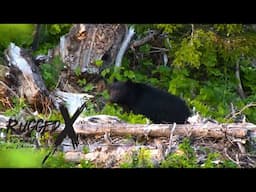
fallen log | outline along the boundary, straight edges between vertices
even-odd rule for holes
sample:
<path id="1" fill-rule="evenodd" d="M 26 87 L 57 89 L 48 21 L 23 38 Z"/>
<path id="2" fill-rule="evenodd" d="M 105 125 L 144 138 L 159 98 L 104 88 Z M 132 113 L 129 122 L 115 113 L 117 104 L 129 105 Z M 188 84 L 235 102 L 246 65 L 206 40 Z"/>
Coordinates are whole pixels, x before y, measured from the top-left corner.
<path id="1" fill-rule="evenodd" d="M 87 121 L 83 122 L 80 118 L 80 121 L 75 123 L 74 126 L 76 133 L 86 135 L 104 135 L 105 133 L 109 133 L 112 135 L 120 136 L 131 135 L 138 136 L 161 137 L 169 137 L 173 126 L 172 124 L 147 124 L 149 125 L 141 124 L 137 124 L 117 123 L 113 124 L 109 123 L 110 124 L 102 123 L 91 123 Z M 246 138 L 251 136 L 256 133 L 256 125 L 250 123 L 222 124 L 217 124 L 211 123 L 213 124 L 178 124 L 174 130 L 173 135 L 189 136 L 194 137 L 203 137 L 205 138 L 210 137 L 218 139 L 219 138 L 223 138 L 227 136 L 230 136 L 238 138 Z"/>
<path id="2" fill-rule="evenodd" d="M 71 151 L 65 153 L 64 158 L 68 161 L 70 161 L 76 163 L 80 163 L 82 159 L 83 160 L 86 160 L 92 162 L 96 167 L 113 168 L 119 168 L 121 163 L 127 162 L 128 158 L 129 157 L 133 157 L 136 152 L 138 153 L 142 148 L 146 149 L 151 152 L 150 153 L 150 160 L 156 166 L 158 166 L 159 162 L 164 159 L 161 156 L 161 150 L 147 147 L 143 146 L 120 146 L 112 147 L 112 148 L 108 146 L 101 146 L 101 150 L 100 151 L 96 150 L 96 151 L 85 154 L 81 152 Z"/>
<path id="3" fill-rule="evenodd" d="M 170 137 L 171 131 L 173 135 L 207 138 L 214 138 L 218 139 L 227 137 L 228 136 L 236 138 L 250 139 L 254 139 L 256 136 L 256 125 L 251 123 L 231 123 L 227 124 L 209 123 L 201 124 L 203 123 L 193 124 L 177 124 L 174 129 L 172 124 L 131 124 L 125 123 L 121 121 L 117 118 L 113 116 L 100 115 L 96 115 L 85 118 L 79 117 L 75 122 L 73 126 L 77 134 L 88 136 L 100 136 L 108 133 L 112 136 L 125 136 L 129 135 L 136 136 L 159 137 Z M 0 128 L 6 129 L 6 126 L 10 118 L 0 115 Z M 55 130 L 57 133 L 63 131 L 64 125 L 62 124 Z M 50 127 L 46 128 L 45 130 L 50 130 Z"/>
<path id="4" fill-rule="evenodd" d="M 220 151 L 227 150 L 227 146 L 232 151 L 231 145 L 237 148 L 237 152 L 240 152 L 244 155 L 248 154 L 246 146 L 251 146 L 247 149 L 255 148 L 256 125 L 249 123 L 232 123 L 228 124 L 208 123 L 186 124 L 173 124 L 130 124 L 126 123 L 113 116 L 99 115 L 83 118 L 79 116 L 73 126 L 75 131 L 80 137 L 80 143 L 76 149 L 73 149 L 69 138 L 67 138 L 62 143 L 60 148 L 65 154 L 65 159 L 73 162 L 80 163 L 82 160 L 91 161 L 99 167 L 119 167 L 120 163 L 127 160 L 126 158 L 138 153 L 140 148 L 143 147 L 150 151 L 152 163 L 154 161 L 154 166 L 158 166 L 161 161 L 169 154 L 173 152 L 179 152 L 177 146 L 180 136 L 192 137 L 197 141 L 204 141 L 202 142 L 213 140 L 213 148 Z M 5 131 L 1 131 L 1 129 L 6 129 L 6 126 L 10 118 L 5 116 L 0 115 L 0 137 L 5 138 L 6 136 Z M 55 130 L 56 124 L 52 125 L 48 121 L 48 125 L 45 130 L 53 131 L 56 133 L 60 133 L 64 128 L 63 124 L 56 129 Z M 139 138 L 146 138 L 147 144 L 138 145 L 136 140 Z M 83 150 L 85 146 L 89 148 L 89 152 L 85 154 Z M 240 166 L 243 159 L 240 159 L 234 162 Z M 130 136 L 140 136 L 136 139 L 130 139 Z M 24 136 L 24 133 L 18 131 L 17 133 Z M 249 166 L 255 168 L 255 164 Z M 230 145 L 222 144 L 228 142 Z M 19 124 L 15 128 L 19 129 Z M 87 142 L 83 142 L 85 138 Z M 231 157 L 227 154 L 230 159 Z"/>

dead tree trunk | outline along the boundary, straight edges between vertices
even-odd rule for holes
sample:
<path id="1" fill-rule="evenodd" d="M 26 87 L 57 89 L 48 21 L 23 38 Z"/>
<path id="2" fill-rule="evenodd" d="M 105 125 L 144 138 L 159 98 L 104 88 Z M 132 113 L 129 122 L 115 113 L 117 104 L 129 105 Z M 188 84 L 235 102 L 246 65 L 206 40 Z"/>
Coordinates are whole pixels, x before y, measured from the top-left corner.
<path id="1" fill-rule="evenodd" d="M 30 105 L 36 110 L 40 112 L 46 112 L 48 107 L 51 103 L 48 91 L 40 74 L 39 69 L 34 63 L 31 57 L 24 49 L 20 48 L 13 43 L 12 42 L 5 52 L 5 56 L 8 62 L 9 67 L 10 79 L 10 85 L 14 90 L 15 94 L 16 92 L 19 97 L 25 98 Z"/>
<path id="2" fill-rule="evenodd" d="M 10 108 L 12 103 L 11 104 L 10 97 L 13 96 L 17 96 L 17 94 L 12 90 L 10 86 L 14 84 L 11 81 L 11 75 L 10 68 L 8 66 L 0 65 L 0 102 L 2 106 L 6 108 Z M 14 77 L 13 79 L 15 79 Z"/>
<path id="3" fill-rule="evenodd" d="M 37 24 L 36 27 L 34 37 L 32 44 L 32 49 L 33 51 L 37 50 L 37 49 L 39 45 L 40 40 L 40 36 L 41 32 L 42 24 Z"/>
<path id="4" fill-rule="evenodd" d="M 76 24 L 71 28 L 69 33 L 61 37 L 60 41 L 60 45 L 54 50 L 54 55 L 60 55 L 63 62 L 67 64 L 72 70 L 79 68 L 82 72 L 86 72 L 90 74 L 98 74 L 101 68 L 105 67 L 113 63 L 126 31 L 126 28 L 124 24 Z M 103 60 L 103 65 L 97 66 L 96 63 L 97 60 Z"/>

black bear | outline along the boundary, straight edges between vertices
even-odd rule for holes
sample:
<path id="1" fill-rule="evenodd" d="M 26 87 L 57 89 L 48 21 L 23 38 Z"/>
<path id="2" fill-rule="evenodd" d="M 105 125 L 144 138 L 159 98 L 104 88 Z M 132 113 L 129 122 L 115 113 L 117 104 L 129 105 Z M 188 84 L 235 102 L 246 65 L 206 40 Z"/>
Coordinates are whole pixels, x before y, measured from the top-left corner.
<path id="1" fill-rule="evenodd" d="M 184 100 L 178 97 L 167 92 L 150 86 L 142 83 L 137 83 L 129 81 L 124 82 L 116 82 L 109 86 L 108 90 L 110 95 L 110 103 L 116 103 L 124 108 L 132 111 L 136 114 L 142 114 L 148 118 L 154 123 L 172 123 L 176 122 L 177 124 L 181 124 L 186 123 L 187 118 L 191 115 L 190 111 Z"/>

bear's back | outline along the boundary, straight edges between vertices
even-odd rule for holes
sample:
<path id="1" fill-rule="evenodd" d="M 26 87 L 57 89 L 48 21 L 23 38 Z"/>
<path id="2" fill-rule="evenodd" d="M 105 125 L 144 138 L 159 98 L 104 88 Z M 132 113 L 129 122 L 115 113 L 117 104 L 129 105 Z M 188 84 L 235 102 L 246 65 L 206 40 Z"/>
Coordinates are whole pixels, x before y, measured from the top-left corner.
<path id="1" fill-rule="evenodd" d="M 185 123 L 186 119 L 190 116 L 190 111 L 184 100 L 178 97 L 167 92 L 142 83 L 135 83 L 129 82 L 129 92 L 133 92 L 134 96 L 126 99 L 136 99 L 136 101 L 130 102 L 132 105 L 128 106 L 134 113 L 138 114 L 142 114 L 149 118 L 155 123 L 174 123 L 172 122 L 181 123 Z"/>

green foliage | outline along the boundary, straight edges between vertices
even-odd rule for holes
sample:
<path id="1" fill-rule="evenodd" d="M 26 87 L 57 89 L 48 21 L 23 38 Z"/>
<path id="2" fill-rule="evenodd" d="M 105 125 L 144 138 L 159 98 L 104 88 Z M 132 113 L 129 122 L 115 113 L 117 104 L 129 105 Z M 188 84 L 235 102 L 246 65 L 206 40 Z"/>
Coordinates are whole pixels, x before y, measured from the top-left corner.
<path id="1" fill-rule="evenodd" d="M 220 24 L 216 24 L 212 26 L 215 28 L 217 32 L 224 33 L 224 35 L 228 36 L 238 34 L 242 32 L 243 30 L 243 25 L 241 24 L 225 24 L 227 25 Z"/>
<path id="2" fill-rule="evenodd" d="M 101 74 L 104 78 L 107 78 L 108 82 L 113 82 L 114 78 L 115 79 L 119 81 L 123 81 L 127 80 L 127 77 L 126 76 L 129 75 L 129 72 L 126 72 L 126 75 L 125 77 L 123 74 L 125 70 L 125 68 L 123 67 L 115 67 L 113 68 L 107 68 L 102 71 Z M 127 71 L 129 71 L 128 69 Z"/>
<path id="3" fill-rule="evenodd" d="M 149 29 L 158 29 L 165 33 L 166 37 L 160 44 L 155 45 L 154 42 L 149 42 L 136 49 L 136 52 L 128 51 L 119 69 L 105 69 L 101 74 L 111 83 L 114 79 L 124 81 L 129 79 L 138 82 L 146 83 L 167 90 L 171 93 L 182 97 L 186 100 L 190 107 L 194 107 L 201 115 L 211 117 L 221 122 L 226 122 L 225 117 L 231 113 L 230 108 L 231 102 L 238 110 L 251 102 L 255 102 L 255 88 L 256 78 L 255 74 L 256 40 L 255 28 L 253 25 L 229 24 L 204 25 L 200 24 L 155 24 L 151 25 L 134 25 L 139 38 L 143 38 Z M 168 62 L 166 66 L 151 52 L 154 46 L 169 48 L 168 57 Z M 243 87 L 247 97 L 246 99 L 241 99 L 237 91 L 238 83 L 235 72 L 236 63 L 240 63 L 240 76 Z M 251 107 L 242 112 L 251 123 L 256 123 L 255 108 Z"/>
<path id="4" fill-rule="evenodd" d="M 109 68 L 107 68 L 103 70 L 102 69 L 101 76 L 105 78 L 106 77 L 111 73 L 111 69 Z"/>
<path id="5" fill-rule="evenodd" d="M 152 46 L 148 43 L 140 47 L 137 51 L 137 56 L 143 55 L 137 59 L 139 64 L 135 65 L 129 54 L 124 59 L 121 67 L 112 69 L 108 68 L 102 72 L 102 76 L 108 79 L 108 82 L 112 82 L 115 79 L 120 81 L 124 81 L 129 79 L 138 82 L 146 83 L 167 90 L 173 94 L 184 98 L 191 107 L 195 107 L 203 116 L 210 116 L 222 122 L 226 121 L 225 117 L 230 113 L 230 102 L 239 107 L 243 103 L 244 105 L 248 102 L 241 102 L 236 92 L 237 84 L 234 68 L 237 59 L 244 55 L 241 61 L 241 71 L 247 75 L 243 75 L 247 78 L 244 82 L 248 93 L 253 93 L 255 81 L 254 68 L 242 67 L 243 62 L 249 61 L 245 54 L 253 56 L 252 51 L 247 47 L 251 44 L 250 41 L 256 41 L 250 33 L 247 41 L 240 36 L 246 31 L 241 29 L 242 25 L 195 25 L 192 32 L 192 25 L 180 25 L 159 24 L 155 25 L 136 26 L 141 36 L 150 28 L 162 29 L 169 36 L 171 47 L 168 57 L 173 62 L 166 66 L 154 64 L 151 52 Z M 252 109 L 248 109 L 248 119 L 253 119 Z M 166 49 L 170 47 L 164 42 Z M 232 34 L 227 37 L 226 33 Z M 256 46 L 251 45 L 252 49 Z"/>
<path id="6" fill-rule="evenodd" d="M 72 24 L 43 24 L 42 27 L 40 35 L 39 47 L 35 54 L 47 54 L 48 50 L 53 48 L 59 43 L 60 39 L 60 37 L 64 35 L 69 32 L 70 28 L 71 28 Z"/>
<path id="7" fill-rule="evenodd" d="M 233 162 L 230 160 L 224 160 L 222 164 L 223 164 L 221 168 L 238 168 L 238 165 Z"/>
<path id="8" fill-rule="evenodd" d="M 114 104 L 109 104 L 105 105 L 101 112 L 102 113 L 104 114 L 116 116 L 121 119 L 125 121 L 126 122 L 133 124 L 146 124 L 149 120 L 145 117 L 144 116 L 139 114 L 140 115 L 133 114 L 131 111 L 130 113 L 124 112 L 122 108 Z"/>
<path id="9" fill-rule="evenodd" d="M 44 165 L 42 165 L 42 161 L 49 152 L 49 150 L 43 149 L 35 149 L 32 144 L 26 143 L 18 139 L 16 141 L 12 139 L 8 139 L 8 141 L 0 141 L 0 168 L 72 168 L 77 167 L 75 163 L 66 161 L 64 158 L 64 153 L 62 152 L 57 152 L 52 156 L 50 156 L 47 160 Z M 81 163 L 81 167 L 84 168 L 93 168 L 94 166 L 90 161 L 82 160 Z"/>
<path id="10" fill-rule="evenodd" d="M 256 77 L 255 59 L 256 55 L 256 33 L 253 25 L 233 24 L 192 24 L 153 24 L 145 25 L 135 24 L 136 37 L 142 38 L 147 34 L 150 29 L 157 29 L 164 33 L 166 38 L 155 39 L 139 47 L 135 47 L 135 51 L 128 50 L 123 60 L 121 68 L 106 68 L 100 73 L 109 83 L 116 79 L 122 81 L 130 79 L 136 82 L 140 82 L 152 85 L 184 98 L 192 109 L 193 106 L 200 114 L 207 117 L 211 117 L 221 122 L 227 122 L 226 116 L 230 113 L 230 105 L 232 102 L 238 112 L 246 105 L 256 101 L 255 89 Z M 0 26 L 0 34 L 2 38 L 0 42 L 0 49 L 6 48 L 10 41 L 13 41 L 19 45 L 30 46 L 33 38 L 31 34 L 34 30 L 34 25 L 6 25 L 4 24 Z M 42 30 L 39 50 L 36 52 L 46 54 L 49 48 L 55 47 L 61 36 L 69 31 L 71 24 L 44 24 Z M 195 160 L 195 153 L 188 142 L 184 142 L 179 148 L 177 153 L 171 154 L 162 164 L 162 166 L 169 167 L 200 167 Z M 106 104 L 102 111 L 96 111 L 96 105 L 92 102 L 87 104 L 87 115 L 99 114 L 103 113 L 116 116 L 130 123 L 146 123 L 147 119 L 142 116 L 135 115 L 131 113 L 125 113 L 123 109 L 115 105 Z M 59 72 L 62 68 L 60 62 L 41 65 L 42 74 L 48 88 L 53 89 L 58 81 Z M 202 167 L 236 167 L 233 163 L 222 158 L 220 154 L 211 153 L 207 153 L 207 158 Z M 237 88 L 238 84 L 235 73 L 235 68 L 238 61 L 240 66 L 240 76 L 243 88 L 246 95 L 246 99 L 241 99 L 237 92 Z M 17 115 L 26 106 L 24 102 L 16 100 L 13 105 L 13 109 L 5 111 L 9 116 Z M 256 124 L 256 107 L 249 107 L 241 113 L 246 115 L 248 121 Z M 165 66 L 162 59 L 163 53 L 154 53 L 156 47 L 169 49 L 165 52 L 168 57 L 168 61 Z M 94 90 L 93 86 L 87 83 L 85 79 L 82 79 L 77 82 L 79 86 L 84 87 L 86 92 Z M 138 153 L 131 164 L 125 165 L 128 167 L 138 166 Z M 60 113 L 55 112 L 50 118 L 63 120 Z M 101 60 L 97 60 L 94 64 L 101 68 L 103 63 Z M 78 67 L 75 71 L 75 76 L 80 76 L 82 71 Z M 109 97 L 106 91 L 100 94 L 106 99 Z M 89 162 L 84 162 L 85 168 Z"/>
<path id="11" fill-rule="evenodd" d="M 224 117 L 228 114 L 230 109 L 229 109 L 231 101 L 235 102 L 238 99 L 235 93 L 235 92 L 231 90 L 236 88 L 231 86 L 231 84 L 227 85 L 225 82 L 221 81 L 218 81 L 214 82 L 207 82 L 206 85 L 202 86 L 199 91 L 199 93 L 191 103 L 194 107 L 195 106 L 198 111 L 200 111 L 203 116 L 206 116 L 215 118 L 220 121 L 225 121 Z"/>
<path id="12" fill-rule="evenodd" d="M 149 54 L 150 50 L 151 50 L 151 46 L 148 44 L 144 44 L 146 45 L 141 45 L 143 46 L 139 47 L 139 51 L 144 53 L 145 54 Z"/>
<path id="13" fill-rule="evenodd" d="M 80 67 L 76 67 L 74 70 L 74 72 L 76 76 L 80 76 L 81 74 L 81 68 Z"/>
<path id="14" fill-rule="evenodd" d="M 214 67 L 217 63 L 217 52 L 215 42 L 215 36 L 213 32 L 209 31 L 205 31 L 201 29 L 200 29 L 193 31 L 193 35 L 183 39 L 180 46 L 177 46 L 177 50 L 175 53 L 175 60 L 174 58 L 173 64 L 178 67 L 183 67 L 186 65 L 188 65 L 194 68 L 199 69 L 200 65 L 203 64 L 207 67 Z"/>
<path id="15" fill-rule="evenodd" d="M 64 157 L 64 153 L 62 152 L 56 152 L 54 155 L 49 157 L 43 166 L 43 168 L 74 168 L 76 167 L 75 163 L 66 161 Z"/>
<path id="16" fill-rule="evenodd" d="M 202 53 L 198 51 L 198 49 L 201 45 L 201 42 L 194 38 L 193 39 L 187 38 L 189 39 L 185 39 L 181 42 L 181 46 L 179 50 L 175 52 L 175 59 L 173 62 L 174 65 L 179 67 L 183 67 L 188 64 L 196 68 L 199 68 L 200 64 L 200 57 Z"/>
<path id="17" fill-rule="evenodd" d="M 24 98 L 19 98 L 15 97 L 11 100 L 13 100 L 13 107 L 10 109 L 8 109 L 3 113 L 7 116 L 17 116 L 21 111 L 23 109 L 27 106 L 25 102 Z"/>
<path id="18" fill-rule="evenodd" d="M 49 153 L 49 149 L 36 149 L 32 144 L 24 142 L 21 138 L 16 138 L 9 134 L 7 134 L 7 140 L 5 141 L 0 141 L 0 167 L 3 168 L 42 168 L 42 161 L 47 154 Z M 55 155 L 49 157 L 43 166 L 45 168 L 66 168 L 75 167 L 74 163 L 67 162 L 64 158 L 64 153 L 60 152 L 56 152 Z M 49 137 L 49 133 L 45 131 L 45 133 L 40 140 L 42 142 L 46 141 L 48 139 L 45 137 Z"/>
<path id="19" fill-rule="evenodd" d="M 220 158 L 220 155 L 217 153 L 209 153 L 207 158 L 204 163 L 201 167 L 210 168 L 214 168 L 216 167 L 216 163 L 213 163 Z M 218 168 L 218 163 L 217 166 Z"/>
<path id="20" fill-rule="evenodd" d="M 197 156 L 196 152 L 191 146 L 190 142 L 188 138 L 184 138 L 182 142 L 182 143 L 179 144 L 178 149 L 177 151 L 173 153 L 168 155 L 165 160 L 162 161 L 160 167 L 163 168 L 237 168 L 237 165 L 231 161 L 223 158 L 220 154 L 221 153 L 214 152 L 210 152 L 210 150 L 206 148 L 204 148 L 205 154 L 206 152 L 207 157 L 203 164 L 199 164 L 197 161 Z"/>
<path id="21" fill-rule="evenodd" d="M 89 92 L 93 90 L 94 88 L 93 84 L 89 83 L 85 86 L 84 90 L 85 92 Z"/>
<path id="22" fill-rule="evenodd" d="M 8 45 L 12 42 L 19 46 L 23 47 L 27 47 L 32 44 L 33 38 L 33 34 L 35 27 L 35 25 L 33 24 L 0 24 L 0 38 L 1 36 L 0 45 L 0 50 L 1 52 L 8 47 Z"/>
<path id="23" fill-rule="evenodd" d="M 85 109 L 82 113 L 83 116 L 88 116 L 97 115 L 98 113 L 96 110 L 95 102 L 94 104 L 93 102 L 89 100 L 89 101 L 86 102 L 86 111 Z"/>
<path id="24" fill-rule="evenodd" d="M 64 67 L 64 63 L 61 61 L 60 57 L 55 57 L 52 61 L 51 63 L 47 63 L 40 65 L 40 69 L 41 71 L 42 77 L 46 85 L 46 86 L 49 90 L 53 90 L 56 86 L 58 82 L 61 71 Z"/>
<path id="25" fill-rule="evenodd" d="M 41 135 L 39 139 L 40 142 L 42 146 L 47 146 L 48 142 L 51 138 L 51 135 L 49 131 L 47 131 L 42 134 Z"/>
<path id="26" fill-rule="evenodd" d="M 35 154 L 35 149 L 32 149 L 25 148 L 21 149 L 16 149 L 0 150 L 0 157 L 1 155 L 0 162 L 0 167 L 3 168 L 40 168 L 41 166 L 41 162 L 44 157 L 45 154 L 40 152 L 36 152 Z"/>
<path id="27" fill-rule="evenodd" d="M 165 160 L 163 160 L 161 164 L 161 168 L 171 168 L 169 167 L 176 168 L 195 168 L 197 167 L 196 156 L 194 149 L 190 146 L 190 142 L 189 139 L 185 138 L 181 144 L 179 144 L 178 148 L 178 152 L 168 155 Z"/>
<path id="28" fill-rule="evenodd" d="M 61 115 L 60 111 L 54 110 L 52 110 L 50 116 L 46 117 L 43 117 L 43 119 L 50 121 L 59 121 L 64 124 L 64 120 L 62 115 Z"/>
<path id="29" fill-rule="evenodd" d="M 146 33 L 148 31 L 153 28 L 154 28 L 154 25 L 152 24 L 142 24 L 144 25 L 140 24 L 132 24 L 132 25 L 137 33 L 139 34 L 136 34 L 140 37 Z"/>
<path id="30" fill-rule="evenodd" d="M 97 60 L 96 59 L 95 64 L 97 67 L 101 67 L 103 64 L 103 60 Z"/>
<path id="31" fill-rule="evenodd" d="M 86 111 L 85 111 L 81 114 L 84 116 L 90 116 L 94 115 L 103 114 L 109 115 L 116 116 L 121 119 L 129 123 L 134 124 L 146 124 L 149 120 L 145 117 L 144 116 L 139 114 L 140 115 L 133 114 L 131 111 L 130 113 L 124 112 L 124 110 L 119 106 L 115 104 L 106 104 L 103 108 L 102 110 L 98 111 L 96 109 L 95 103 L 91 102 L 93 101 L 88 101 L 86 104 Z"/>
<path id="32" fill-rule="evenodd" d="M 81 160 L 80 165 L 81 168 L 95 168 L 95 166 L 91 161 L 87 160 Z"/>
<path id="33" fill-rule="evenodd" d="M 84 146 L 82 150 L 84 154 L 86 154 L 90 152 L 89 147 L 88 146 Z"/>
<path id="34" fill-rule="evenodd" d="M 116 79 L 122 81 L 130 79 L 134 81 L 146 83 L 167 90 L 171 93 L 183 97 L 191 107 L 195 106 L 197 111 L 204 116 L 210 116 L 222 122 L 226 121 L 225 117 L 230 113 L 230 102 L 240 109 L 249 103 L 255 101 L 255 86 L 256 80 L 254 62 L 256 55 L 256 38 L 254 25 L 232 24 L 149 24 L 142 25 L 135 23 L 136 37 L 141 38 L 148 34 L 149 30 L 154 29 L 159 30 L 164 33 L 166 38 L 162 38 L 162 42 L 155 42 L 154 40 L 136 48 L 135 52 L 128 50 L 123 60 L 121 68 L 107 68 L 100 74 L 107 79 L 109 83 Z M 0 44 L 6 48 L 10 41 L 16 42 L 20 45 L 29 46 L 32 42 L 35 25 L 13 24 L 2 24 L 0 27 L 0 33 L 2 37 Z M 44 24 L 42 28 L 38 53 L 47 53 L 48 49 L 57 45 L 59 38 L 70 30 L 71 24 Z M 53 89 L 58 77 L 57 70 L 51 65 L 42 65 L 43 76 L 47 86 Z M 235 75 L 235 65 L 239 61 L 240 67 L 240 74 L 243 87 L 247 97 L 246 99 L 241 99 L 237 93 L 237 81 Z M 167 65 L 163 65 L 163 62 L 159 58 L 162 53 L 157 54 L 153 53 L 154 47 L 167 48 L 168 61 Z M 256 122 L 255 108 L 252 107 L 247 109 L 243 112 L 252 123 Z M 95 88 L 91 85 L 86 85 L 86 80 L 79 80 L 78 83 L 81 87 L 85 87 L 85 91 L 91 91 Z M 99 67 L 103 64 L 102 60 L 98 60 L 94 63 Z M 78 77 L 82 74 L 79 68 L 74 72 Z"/>
<path id="35" fill-rule="evenodd" d="M 151 155 L 150 150 L 144 148 L 140 148 L 138 151 L 134 151 L 133 150 L 132 155 L 127 155 L 125 160 L 120 165 L 121 168 L 154 168 L 154 166 L 151 159 Z"/>
<path id="36" fill-rule="evenodd" d="M 47 24 L 48 31 L 51 36 L 48 38 L 53 39 L 54 39 L 58 42 L 59 41 L 59 37 L 66 34 L 67 33 L 68 33 L 72 25 L 73 24 Z"/>
<path id="37" fill-rule="evenodd" d="M 199 167 L 206 168 L 238 168 L 238 166 L 233 162 L 229 160 L 225 159 L 222 158 L 220 154 L 216 152 L 211 152 L 213 153 L 208 153 L 207 159 L 205 160 L 204 164 L 203 164 Z"/>
<path id="38" fill-rule="evenodd" d="M 23 142 L 22 140 L 23 139 L 18 137 L 14 135 L 13 136 L 10 132 L 12 131 L 10 131 L 5 135 L 8 136 L 4 139 L 0 139 L 0 150 L 7 150 L 11 149 L 26 148 L 32 147 L 34 146 L 28 143 Z M 6 130 L 3 132 L 6 133 Z"/>
<path id="39" fill-rule="evenodd" d="M 82 87 L 86 85 L 87 81 L 86 83 L 86 79 L 79 79 L 78 81 L 78 85 Z"/>
<path id="40" fill-rule="evenodd" d="M 197 95 L 199 87 L 199 82 L 189 77 L 190 75 L 188 70 L 184 68 L 180 69 L 177 69 L 173 70 L 172 76 L 172 80 L 169 81 L 169 83 L 168 92 L 169 92 L 175 95 L 181 96 L 187 99 L 191 98 L 191 96 Z"/>
<path id="41" fill-rule="evenodd" d="M 182 27 L 184 26 L 181 24 L 155 24 L 156 28 L 159 29 L 163 30 L 163 32 L 170 34 Z"/>
<path id="42" fill-rule="evenodd" d="M 38 150 L 34 148 L 33 149 L 33 145 L 24 142 L 17 138 L 15 139 L 10 137 L 10 134 L 7 139 L 7 141 L 0 141 L 0 167 L 3 168 L 40 168 L 42 160 L 46 154 L 46 150 Z"/>
<path id="43" fill-rule="evenodd" d="M 246 91 L 248 94 L 252 94 L 256 92 L 256 86 L 255 88 L 256 80 L 256 68 L 251 66 L 247 63 L 245 63 L 245 66 L 242 66 L 241 64 L 241 72 L 243 79 L 243 85 L 246 90 Z"/>
<path id="44" fill-rule="evenodd" d="M 85 92 L 87 93 L 92 91 L 96 88 L 95 87 L 92 83 L 87 83 L 86 79 L 79 79 L 77 82 L 80 87 L 83 87 Z M 76 68 L 75 72 L 76 76 L 82 75 L 81 74 L 80 68 L 78 71 L 77 69 L 79 68 Z"/>
<path id="45" fill-rule="evenodd" d="M 104 99 L 107 100 L 110 98 L 110 97 L 107 90 L 105 90 L 101 92 L 100 95 L 103 96 Z"/>

